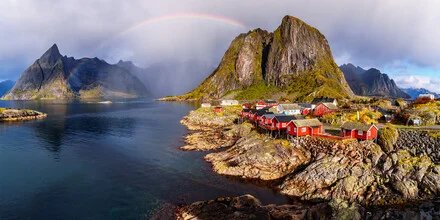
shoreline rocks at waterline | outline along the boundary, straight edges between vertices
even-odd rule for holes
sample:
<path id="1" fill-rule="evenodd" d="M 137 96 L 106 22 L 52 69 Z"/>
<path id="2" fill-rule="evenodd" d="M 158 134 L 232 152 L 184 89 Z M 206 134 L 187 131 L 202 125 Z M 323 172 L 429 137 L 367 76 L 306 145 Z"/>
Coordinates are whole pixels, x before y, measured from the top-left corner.
<path id="1" fill-rule="evenodd" d="M 38 111 L 22 109 L 2 108 L 0 108 L 0 122 L 22 121 L 34 120 L 46 118 L 47 114 Z"/>

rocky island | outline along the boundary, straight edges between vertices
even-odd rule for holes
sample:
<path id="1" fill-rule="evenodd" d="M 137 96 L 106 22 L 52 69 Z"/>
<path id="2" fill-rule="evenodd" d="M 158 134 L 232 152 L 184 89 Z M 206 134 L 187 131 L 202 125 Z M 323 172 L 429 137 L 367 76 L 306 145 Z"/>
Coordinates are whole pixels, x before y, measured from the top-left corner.
<path id="1" fill-rule="evenodd" d="M 11 121 L 23 121 L 41 119 L 47 117 L 47 114 L 38 111 L 22 109 L 2 108 L 0 108 L 0 122 Z"/>
<path id="2" fill-rule="evenodd" d="M 230 176 L 254 182 L 264 183 L 280 193 L 305 202 L 317 202 L 327 208 L 318 210 L 329 210 L 328 213 L 320 212 L 321 217 L 341 215 L 356 219 L 370 215 L 368 210 L 380 209 L 375 219 L 388 215 L 416 217 L 423 217 L 423 213 L 414 209 L 415 206 L 429 204 L 428 216 L 440 217 L 440 210 L 437 205 L 440 194 L 440 167 L 436 153 L 426 154 L 418 147 L 412 151 L 413 146 L 404 144 L 417 136 L 407 135 L 408 131 L 400 130 L 392 130 L 398 133 L 391 142 L 392 147 L 386 145 L 390 142 L 380 141 L 385 135 L 382 131 L 379 141 L 380 145 L 372 141 L 359 141 L 355 139 L 340 141 L 308 136 L 296 138 L 290 141 L 285 139 L 276 139 L 266 134 L 262 134 L 251 124 L 247 122 L 239 123 L 239 107 L 225 107 L 221 114 L 216 114 L 212 109 L 202 108 L 191 112 L 180 122 L 195 132 L 186 137 L 187 145 L 182 148 L 186 150 L 208 151 L 204 159 L 212 164 L 213 171 L 221 175 Z M 261 206 L 257 200 L 250 195 L 234 198 L 222 198 L 208 202 L 199 202 L 179 208 L 178 215 L 185 220 L 194 217 L 207 217 L 217 219 L 222 219 L 229 214 L 232 219 L 255 216 L 282 216 L 281 212 L 290 218 L 313 219 L 314 205 L 305 207 L 291 206 Z M 438 153 L 440 145 L 435 144 L 426 149 Z M 439 143 L 436 138 L 432 137 L 427 142 Z M 420 136 L 427 135 L 422 131 L 412 131 L 421 132 Z M 222 211 L 226 215 L 219 215 Z"/>

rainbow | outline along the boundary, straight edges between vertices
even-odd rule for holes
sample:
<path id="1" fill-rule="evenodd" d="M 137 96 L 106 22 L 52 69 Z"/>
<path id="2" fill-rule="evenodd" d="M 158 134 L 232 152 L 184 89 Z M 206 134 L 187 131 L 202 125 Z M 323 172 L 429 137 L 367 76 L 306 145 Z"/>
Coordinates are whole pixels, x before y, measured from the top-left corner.
<path id="1" fill-rule="evenodd" d="M 121 32 L 119 33 L 123 34 L 129 32 L 145 25 L 147 25 L 160 22 L 176 20 L 187 19 L 195 19 L 213 21 L 227 24 L 241 28 L 246 28 L 246 25 L 238 21 L 225 17 L 215 15 L 198 13 L 177 13 L 179 14 L 168 15 L 151 18 L 147 19 L 136 24 L 128 28 Z"/>
<path id="2" fill-rule="evenodd" d="M 106 40 L 102 43 L 97 46 L 91 55 L 95 55 L 97 51 L 98 51 L 105 45 L 113 39 L 115 39 L 125 34 L 144 26 L 161 22 L 165 22 L 169 21 L 187 19 L 194 19 L 210 21 L 226 24 L 242 29 L 247 29 L 246 25 L 236 20 L 226 17 L 216 15 L 199 13 L 176 13 L 178 14 L 165 15 L 146 19 L 135 24 L 119 32 Z"/>

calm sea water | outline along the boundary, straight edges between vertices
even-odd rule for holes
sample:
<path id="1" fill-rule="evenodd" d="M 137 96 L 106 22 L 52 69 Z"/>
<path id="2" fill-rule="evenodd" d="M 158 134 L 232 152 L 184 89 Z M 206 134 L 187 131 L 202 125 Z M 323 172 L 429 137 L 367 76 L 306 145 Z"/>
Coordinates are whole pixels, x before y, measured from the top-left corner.
<path id="1" fill-rule="evenodd" d="M 12 123 L 0 123 L 0 219 L 147 219 L 161 213 L 171 212 L 171 204 L 187 203 L 224 196 L 235 196 L 249 193 L 257 197 L 264 203 L 286 203 L 285 197 L 275 194 L 272 190 L 228 179 L 212 172 L 209 164 L 201 159 L 206 153 L 181 151 L 178 147 L 184 145 L 183 137 L 188 131 L 185 127 L 179 124 L 179 120 L 195 107 L 185 103 L 167 103 L 133 99 L 112 102 L 114 104 L 100 104 L 75 101 L 0 101 L 0 107 L 11 107 L 32 109 L 48 113 L 48 118 L 35 121 Z"/>

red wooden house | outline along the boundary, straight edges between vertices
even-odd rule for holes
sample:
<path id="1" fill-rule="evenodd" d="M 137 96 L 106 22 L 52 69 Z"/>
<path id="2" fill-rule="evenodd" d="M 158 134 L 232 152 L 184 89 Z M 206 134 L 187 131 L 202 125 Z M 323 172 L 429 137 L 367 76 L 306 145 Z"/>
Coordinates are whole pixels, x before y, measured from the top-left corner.
<path id="1" fill-rule="evenodd" d="M 267 109 L 260 109 L 262 110 L 258 110 L 254 113 L 252 121 L 255 122 L 261 123 L 260 122 L 261 120 L 264 115 L 269 114 L 275 114 L 272 112 L 268 112 Z"/>
<path id="2" fill-rule="evenodd" d="M 295 120 L 298 119 L 294 116 L 290 115 L 276 115 L 272 120 L 272 129 L 281 130 L 283 130 L 287 128 L 287 124 L 292 120 Z"/>
<path id="3" fill-rule="evenodd" d="M 311 136 L 319 134 L 322 134 L 322 123 L 317 119 L 304 119 L 300 120 L 293 120 L 288 123 L 287 128 L 287 133 L 290 135 L 295 137 L 302 136 L 310 135 Z"/>
<path id="4" fill-rule="evenodd" d="M 320 117 L 324 115 L 332 113 L 337 111 L 338 110 L 337 106 L 332 103 L 321 103 L 317 105 L 314 110 L 314 115 Z"/>
<path id="5" fill-rule="evenodd" d="M 249 103 L 244 103 L 243 105 L 242 103 L 242 108 L 245 109 L 249 109 L 253 106 Z"/>
<path id="6" fill-rule="evenodd" d="M 243 109 L 241 112 L 241 116 L 242 118 L 246 118 L 252 111 L 254 109 Z"/>
<path id="7" fill-rule="evenodd" d="M 341 130 L 342 136 L 347 137 L 355 138 L 363 140 L 369 140 L 374 139 L 377 137 L 378 129 L 374 124 L 369 125 L 367 124 L 352 122 L 346 122 L 341 126 Z"/>
<path id="8" fill-rule="evenodd" d="M 215 106 L 217 107 L 214 107 L 214 111 L 215 113 L 219 113 L 223 111 L 223 107 L 219 106 Z"/>
<path id="9" fill-rule="evenodd" d="M 260 109 L 274 107 L 278 106 L 278 103 L 276 101 L 272 100 L 264 100 L 257 102 L 256 107 L 256 109 Z"/>
<path id="10" fill-rule="evenodd" d="M 281 116 L 278 114 L 266 114 L 261 117 L 261 125 L 262 123 L 265 127 L 269 127 L 272 126 L 273 120 L 275 116 Z"/>

